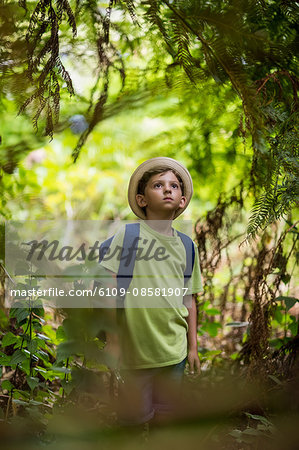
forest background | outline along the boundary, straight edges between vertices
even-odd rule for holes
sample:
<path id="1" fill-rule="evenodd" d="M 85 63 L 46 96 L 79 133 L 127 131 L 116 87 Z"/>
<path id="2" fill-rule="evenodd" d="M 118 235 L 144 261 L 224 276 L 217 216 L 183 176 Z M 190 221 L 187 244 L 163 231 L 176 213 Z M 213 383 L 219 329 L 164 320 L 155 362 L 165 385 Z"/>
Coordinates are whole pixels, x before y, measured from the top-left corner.
<path id="1" fill-rule="evenodd" d="M 135 219 L 127 205 L 126 190 L 130 175 L 137 165 L 146 159 L 163 155 L 180 160 L 190 171 L 194 184 L 194 198 L 184 217 L 194 222 L 194 238 L 198 244 L 205 291 L 198 304 L 199 353 L 202 363 L 202 376 L 196 380 L 186 376 L 187 398 L 192 399 L 192 409 L 184 412 L 179 427 L 167 427 L 152 436 L 149 445 L 157 446 L 167 438 L 171 447 L 187 442 L 200 448 L 257 448 L 261 446 L 293 448 L 298 417 L 298 303 L 295 284 L 298 255 L 298 231 L 295 207 L 298 200 L 298 105 L 297 92 L 298 4 L 292 1 L 182 1 L 178 0 L 116 1 L 21 1 L 17 2 L 1 1 L 0 105 L 1 127 L 1 279 L 1 432 L 10 445 L 23 446 L 26 434 L 29 448 L 42 444 L 56 447 L 64 441 L 93 446 L 102 441 L 113 448 L 124 436 L 114 429 L 113 399 L 116 382 L 109 374 L 102 333 L 107 325 L 100 311 L 80 310 L 52 310 L 43 306 L 42 299 L 28 298 L 27 308 L 7 307 L 4 293 L 5 277 L 17 281 L 18 271 L 9 272 L 5 264 L 5 220 L 126 220 Z M 22 285 L 26 290 L 39 281 L 30 276 Z M 127 436 L 127 445 L 136 445 Z M 85 421 L 77 412 L 84 411 Z"/>

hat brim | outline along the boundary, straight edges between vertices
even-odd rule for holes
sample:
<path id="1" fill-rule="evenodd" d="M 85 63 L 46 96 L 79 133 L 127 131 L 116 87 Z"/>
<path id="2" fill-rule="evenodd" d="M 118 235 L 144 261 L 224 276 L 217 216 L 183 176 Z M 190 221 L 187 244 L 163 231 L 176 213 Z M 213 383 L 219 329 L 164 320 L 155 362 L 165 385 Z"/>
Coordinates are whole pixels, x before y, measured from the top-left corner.
<path id="1" fill-rule="evenodd" d="M 138 188 L 139 180 L 143 177 L 144 173 L 151 170 L 162 169 L 165 167 L 165 170 L 175 170 L 180 176 L 182 180 L 184 187 L 184 195 L 186 198 L 186 202 L 183 208 L 180 208 L 175 212 L 174 219 L 178 217 L 187 207 L 191 199 L 193 192 L 193 185 L 191 176 L 189 172 L 182 164 L 175 160 L 171 158 L 167 157 L 156 157 L 148 160 L 139 165 L 133 173 L 130 179 L 128 190 L 128 201 L 131 208 L 134 213 L 138 217 L 144 220 L 147 218 L 143 210 L 137 203 L 136 198 Z"/>

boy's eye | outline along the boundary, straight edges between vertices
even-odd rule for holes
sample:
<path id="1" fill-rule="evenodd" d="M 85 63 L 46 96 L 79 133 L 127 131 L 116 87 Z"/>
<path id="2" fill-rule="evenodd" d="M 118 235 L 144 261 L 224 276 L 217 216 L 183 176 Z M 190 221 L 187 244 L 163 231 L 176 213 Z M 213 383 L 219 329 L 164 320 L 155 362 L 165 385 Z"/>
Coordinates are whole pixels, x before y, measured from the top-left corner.
<path id="1" fill-rule="evenodd" d="M 156 183 L 155 182 L 154 187 L 160 187 L 163 185 L 160 183 Z"/>
<path id="2" fill-rule="evenodd" d="M 178 184 L 177 183 L 173 183 L 172 186 L 174 188 L 178 188 Z"/>

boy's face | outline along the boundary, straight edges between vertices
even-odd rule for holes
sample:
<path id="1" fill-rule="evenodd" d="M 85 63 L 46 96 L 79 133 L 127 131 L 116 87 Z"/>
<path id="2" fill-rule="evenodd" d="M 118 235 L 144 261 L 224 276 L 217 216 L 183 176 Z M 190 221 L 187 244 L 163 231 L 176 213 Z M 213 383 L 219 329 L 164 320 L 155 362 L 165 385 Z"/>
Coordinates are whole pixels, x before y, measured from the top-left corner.
<path id="1" fill-rule="evenodd" d="M 178 208 L 183 208 L 186 202 L 186 198 L 182 194 L 180 184 L 175 174 L 170 171 L 166 171 L 166 172 L 153 175 L 149 180 L 145 188 L 144 194 L 136 194 L 136 201 L 141 208 L 146 207 L 146 214 L 148 219 L 172 219 L 175 213 Z"/>

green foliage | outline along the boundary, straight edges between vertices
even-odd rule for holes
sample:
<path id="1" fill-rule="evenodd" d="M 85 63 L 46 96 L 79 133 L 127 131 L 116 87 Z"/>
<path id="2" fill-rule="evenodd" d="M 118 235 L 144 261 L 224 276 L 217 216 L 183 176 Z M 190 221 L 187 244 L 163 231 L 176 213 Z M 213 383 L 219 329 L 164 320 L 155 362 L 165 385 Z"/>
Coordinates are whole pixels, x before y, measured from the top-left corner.
<path id="1" fill-rule="evenodd" d="M 175 43 L 177 59 L 191 80 L 200 83 L 204 74 L 210 73 L 219 84 L 229 79 L 232 86 L 241 98 L 245 117 L 245 128 L 250 132 L 255 155 L 251 172 L 254 186 L 262 186 L 262 192 L 257 198 L 248 227 L 247 237 L 254 237 L 258 231 L 286 214 L 298 201 L 298 133 L 296 127 L 298 103 L 297 96 L 298 82 L 295 69 L 297 60 L 293 52 L 296 35 L 294 24 L 296 9 L 291 6 L 286 8 L 279 4 L 262 5 L 258 2 L 238 2 L 238 7 L 232 2 L 226 3 L 220 2 L 200 2 L 191 0 L 186 2 L 151 1 L 145 2 L 150 5 L 148 18 L 153 25 L 163 23 L 163 9 L 156 6 L 164 4 L 170 9 L 165 13 L 169 20 L 168 38 L 165 39 L 165 28 L 163 35 L 169 49 L 169 42 Z M 277 21 L 271 21 L 279 16 L 282 24 L 277 35 Z M 240 133 L 246 133 L 241 121 Z"/>
<path id="2" fill-rule="evenodd" d="M 252 414 L 246 412 L 245 414 L 248 418 L 251 425 L 252 426 L 248 425 L 244 430 L 235 429 L 229 433 L 238 443 L 247 444 L 251 444 L 257 446 L 260 441 L 264 443 L 270 440 L 270 442 L 274 439 L 276 430 L 272 422 L 265 417 L 260 415 Z"/>
<path id="3" fill-rule="evenodd" d="M 133 218 L 126 201 L 125 187 L 134 168 L 146 158 L 163 155 L 180 159 L 192 173 L 195 192 L 190 217 L 198 220 L 196 227 L 206 288 L 204 300 L 199 306 L 199 339 L 203 341 L 199 353 L 205 369 L 239 361 L 241 344 L 253 362 L 253 351 L 257 347 L 264 366 L 278 350 L 283 356 L 281 367 L 286 371 L 286 358 L 294 353 L 293 345 L 298 332 L 298 320 L 288 312 L 298 301 L 284 292 L 288 284 L 295 275 L 288 262 L 290 254 L 294 255 L 298 234 L 296 220 L 288 216 L 286 234 L 294 239 L 278 245 L 273 235 L 280 233 L 275 223 L 258 243 L 252 242 L 240 257 L 238 246 L 247 218 L 244 212 L 254 205 L 248 228 L 249 237 L 288 214 L 298 200 L 298 163 L 296 49 L 296 2 L 195 1 L 130 0 L 103 2 L 93 1 L 23 2 L 0 2 L 2 47 L 0 52 L 1 92 L 0 114 L 2 140 L 0 158 L 0 214 L 5 219 L 87 219 Z M 23 408 L 40 422 L 48 420 L 50 412 L 76 400 L 89 385 L 103 387 L 103 380 L 99 378 L 111 361 L 104 355 L 102 333 L 110 324 L 106 317 L 87 310 L 67 311 L 63 322 L 58 329 L 42 306 L 29 301 L 26 308 L 12 307 L 9 319 L 5 311 L 0 311 L 1 340 L 0 371 L 4 377 L 1 388 L 15 407 Z M 270 438 L 272 431 L 271 424 L 264 416 L 248 416 L 248 428 L 236 429 L 233 435 L 237 441 L 248 445 L 261 437 Z M 259 332 L 267 327 L 272 331 L 264 338 L 270 353 L 265 357 Z M 12 410 L 9 401 L 4 407 L 2 417 L 11 420 Z M 260 306 L 247 324 L 247 318 L 256 303 Z M 270 374 L 271 381 L 279 386 L 280 377 Z M 56 138 L 48 145 L 44 134 L 52 135 Z M 40 131 L 33 133 L 30 124 L 32 120 Z M 0 257 L 4 263 L 4 244 Z M 1 284 L 4 277 L 1 265 Z"/>
<path id="4" fill-rule="evenodd" d="M 3 413 L 6 419 L 10 419 L 13 413 L 12 405 L 23 405 L 30 416 L 32 404 L 36 407 L 36 411 L 40 416 L 39 420 L 44 423 L 43 408 L 48 408 L 52 409 L 56 403 L 61 404 L 70 401 L 69 397 L 73 391 L 87 385 L 96 370 L 100 373 L 107 371 L 107 365 L 110 360 L 103 350 L 104 344 L 99 336 L 107 327 L 111 326 L 101 310 L 92 310 L 84 309 L 68 310 L 68 316 L 57 330 L 45 322 L 52 316 L 46 316 L 42 297 L 33 297 L 29 290 L 34 286 L 37 291 L 39 287 L 39 277 L 35 278 L 33 273 L 35 269 L 31 268 L 31 274 L 26 276 L 15 274 L 14 288 L 22 290 L 22 295 L 14 298 L 9 313 L 10 318 L 9 329 L 3 329 L 0 356 L 1 373 L 4 377 L 1 388 L 5 398 L 9 397 Z M 74 288 L 80 286 L 80 280 L 72 278 Z M 15 266 L 20 267 L 19 263 L 15 260 Z M 94 277 L 94 270 L 89 275 Z M 95 269 L 91 265 L 90 270 Z"/>
<path id="5" fill-rule="evenodd" d="M 216 337 L 220 328 L 222 328 L 222 324 L 218 321 L 215 320 L 215 316 L 219 316 L 221 314 L 219 309 L 211 306 L 210 301 L 206 301 L 202 304 L 199 304 L 199 308 L 198 308 L 200 328 L 199 329 L 199 334 L 202 335 L 206 333 L 211 337 Z"/>
<path id="6" fill-rule="evenodd" d="M 285 216 L 299 201 L 299 165 L 298 161 L 299 153 L 298 138 L 296 122 L 299 117 L 294 111 L 289 118 L 285 113 L 281 118 L 277 113 L 275 120 L 274 130 L 278 133 L 273 137 L 269 138 L 270 148 L 270 155 L 264 155 L 259 163 L 255 167 L 257 178 L 259 169 L 263 171 L 263 176 L 265 181 L 263 190 L 255 204 L 248 225 L 247 234 L 248 238 L 254 237 L 259 229 L 264 229 L 271 223 Z M 298 232 L 295 226 L 294 231 Z"/>
<path id="7" fill-rule="evenodd" d="M 217 118 L 224 105 L 216 108 L 215 117 L 209 123 L 203 113 L 203 102 L 199 100 L 207 96 L 206 87 L 214 85 L 209 94 L 216 103 L 224 88 L 235 105 L 240 100 L 244 117 L 240 119 L 241 109 L 237 108 L 232 121 L 227 121 L 225 133 L 231 133 L 231 145 L 227 145 L 222 158 L 234 163 L 239 137 L 251 137 L 254 156 L 251 169 L 247 166 L 244 172 L 246 179 L 251 173 L 251 187 L 256 200 L 248 228 L 248 237 L 254 237 L 259 230 L 289 212 L 298 200 L 298 139 L 296 125 L 298 81 L 296 77 L 296 26 L 297 10 L 292 2 L 274 2 L 262 3 L 258 1 L 225 2 L 221 0 L 214 2 L 190 0 L 184 2 L 159 0 L 110 2 L 87 2 L 67 1 L 52 3 L 41 0 L 34 2 L 4 2 L 0 8 L 5 19 L 2 28 L 4 46 L 1 55 L 1 88 L 5 100 L 0 107 L 5 118 L 11 103 L 19 105 L 24 114 L 18 118 L 18 124 L 30 117 L 36 126 L 39 121 L 46 134 L 60 133 L 70 128 L 78 140 L 72 139 L 73 161 L 77 160 L 88 139 L 97 141 L 97 126 L 108 118 L 115 118 L 123 111 L 146 105 L 158 97 L 176 96 L 187 120 L 191 117 L 193 127 L 186 127 L 179 137 L 174 135 L 175 143 L 188 158 L 195 174 L 209 164 L 211 174 L 214 167 L 214 154 L 218 146 L 214 138 L 217 131 Z M 4 128 L 2 141 L 5 154 L 0 160 L 1 168 L 10 175 L 27 152 L 44 141 L 42 135 L 31 138 L 26 142 L 22 139 L 12 145 Z M 158 149 L 172 154 L 173 139 Z M 76 101 L 69 99 L 68 92 L 75 93 Z M 60 122 L 54 126 L 60 113 Z M 115 128 L 112 120 L 110 130 Z"/>
<path id="8" fill-rule="evenodd" d="M 272 334 L 273 336 L 270 342 L 273 349 L 280 349 L 294 338 L 295 338 L 298 333 L 298 321 L 294 315 L 289 310 L 297 304 L 299 300 L 297 298 L 285 296 L 278 296 L 275 300 L 276 306 L 274 307 L 273 316 L 271 323 Z"/>
<path id="9" fill-rule="evenodd" d="M 65 15 L 74 35 L 76 34 L 76 24 L 73 12 L 69 4 L 68 0 L 63 0 L 57 3 L 56 8 L 52 3 L 45 0 L 39 0 L 31 14 L 26 35 L 28 67 L 24 75 L 36 86 L 30 96 L 20 107 L 19 113 L 23 112 L 25 108 L 33 102 L 35 103 L 35 113 L 33 117 L 33 124 L 37 129 L 37 123 L 40 116 L 45 109 L 46 120 L 45 133 L 51 137 L 53 136 L 53 118 L 57 121 L 59 117 L 60 85 L 59 74 L 65 83 L 70 94 L 74 94 L 72 83 L 69 73 L 65 69 L 60 57 L 59 50 L 59 29 Z M 28 13 L 26 1 L 22 6 L 25 8 L 26 13 Z M 39 69 L 43 64 L 43 69 Z"/>

